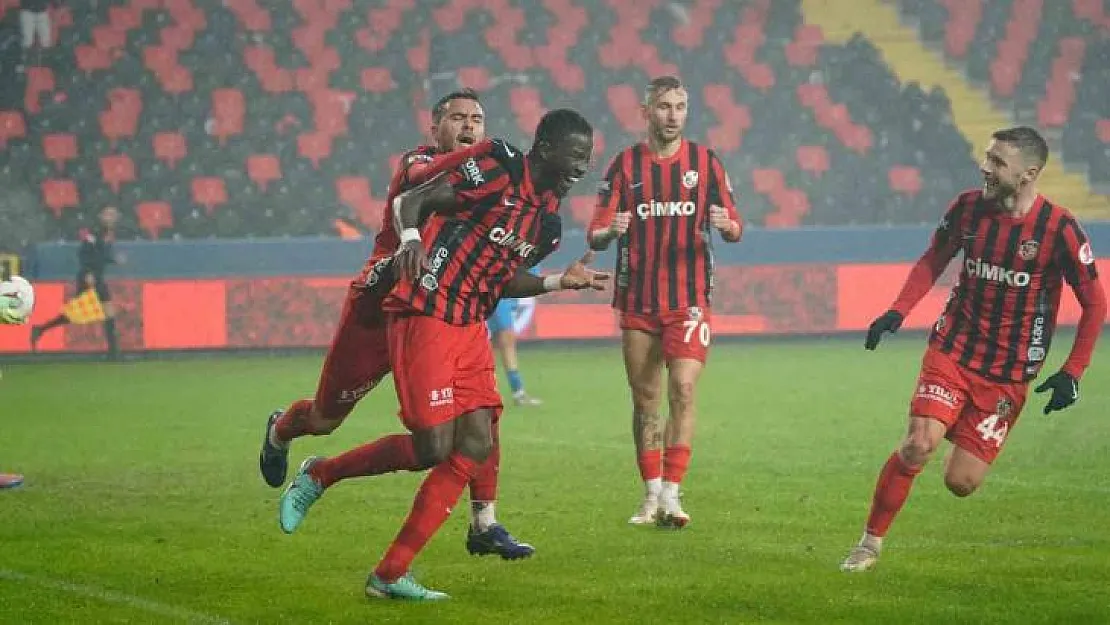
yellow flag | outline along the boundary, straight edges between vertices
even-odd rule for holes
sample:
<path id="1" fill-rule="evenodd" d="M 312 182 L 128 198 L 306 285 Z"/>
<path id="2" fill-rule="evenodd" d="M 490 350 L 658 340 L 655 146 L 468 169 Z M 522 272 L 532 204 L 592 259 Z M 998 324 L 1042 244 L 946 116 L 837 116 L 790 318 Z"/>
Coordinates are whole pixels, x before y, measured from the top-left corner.
<path id="1" fill-rule="evenodd" d="M 104 309 L 94 289 L 87 289 L 80 294 L 66 303 L 63 308 L 64 313 L 71 323 L 80 325 L 103 321 L 105 317 Z"/>

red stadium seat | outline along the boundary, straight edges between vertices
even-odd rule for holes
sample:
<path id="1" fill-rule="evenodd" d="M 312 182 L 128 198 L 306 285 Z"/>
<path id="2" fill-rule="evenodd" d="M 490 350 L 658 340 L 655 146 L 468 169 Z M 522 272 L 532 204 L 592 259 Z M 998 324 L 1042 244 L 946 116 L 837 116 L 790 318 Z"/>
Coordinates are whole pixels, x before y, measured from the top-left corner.
<path id="1" fill-rule="evenodd" d="M 636 90 L 628 84 L 620 84 L 607 87 L 607 98 L 610 109 L 626 132 L 637 133 L 642 131 L 643 120 L 640 114 L 640 98 Z"/>
<path id="2" fill-rule="evenodd" d="M 177 132 L 161 132 L 154 135 L 153 142 L 153 146 L 156 157 L 166 163 L 170 169 L 174 169 L 179 161 L 187 155 L 187 151 L 185 139 L 183 135 Z"/>
<path id="3" fill-rule="evenodd" d="M 78 207 L 79 199 L 77 185 L 73 180 L 63 179 L 45 179 L 42 184 L 43 201 L 45 206 L 51 210 L 56 218 L 60 219 L 64 209 Z"/>
<path id="4" fill-rule="evenodd" d="M 372 229 L 377 230 L 381 228 L 381 221 L 383 217 L 383 210 L 378 200 L 374 199 L 371 195 L 370 185 L 366 177 L 359 176 L 343 176 L 337 178 L 335 182 L 336 193 L 341 202 L 352 209 L 364 225 Z"/>
<path id="5" fill-rule="evenodd" d="M 164 73 L 160 73 L 159 76 L 164 91 L 169 94 L 176 95 L 188 92 L 193 90 L 193 80 L 191 71 L 186 68 L 179 65 L 175 65 L 167 69 Z"/>
<path id="6" fill-rule="evenodd" d="M 61 172 L 64 168 L 67 161 L 73 160 L 77 158 L 77 143 L 75 135 L 68 133 L 51 133 L 43 137 L 42 142 L 43 152 L 46 159 L 53 162 L 57 171 Z"/>
<path id="7" fill-rule="evenodd" d="M 86 73 L 108 69 L 112 64 L 111 56 L 109 52 L 92 45 L 79 45 L 75 49 L 77 67 L 82 71 Z"/>
<path id="8" fill-rule="evenodd" d="M 130 183 L 136 181 L 136 171 L 134 163 L 128 155 L 110 155 L 102 156 L 99 160 L 103 179 L 115 193 L 119 193 L 121 186 L 126 183 Z"/>
<path id="9" fill-rule="evenodd" d="M 108 12 L 109 24 L 124 33 L 138 27 L 142 24 L 142 17 L 140 8 L 124 5 L 122 6 L 113 6 L 109 7 Z"/>
<path id="10" fill-rule="evenodd" d="M 92 28 L 92 35 L 93 45 L 97 48 L 106 51 L 118 50 L 124 48 L 127 42 L 127 36 L 126 31 L 118 29 L 110 25 L 100 25 Z"/>
<path id="11" fill-rule="evenodd" d="M 588 227 L 593 218 L 596 205 L 596 198 L 593 196 L 572 196 L 570 204 L 571 214 L 575 222 L 584 227 Z"/>
<path id="12" fill-rule="evenodd" d="M 320 162 L 330 156 L 331 150 L 332 137 L 326 133 L 322 132 L 311 132 L 299 134 L 297 141 L 298 154 L 312 162 L 314 168 L 319 169 Z"/>
<path id="13" fill-rule="evenodd" d="M 211 132 L 218 140 L 221 145 L 225 144 L 229 137 L 242 134 L 246 111 L 244 96 L 238 89 L 231 88 L 215 89 L 211 94 L 213 127 Z"/>
<path id="14" fill-rule="evenodd" d="M 768 169 L 761 168 L 752 170 L 752 180 L 754 189 L 759 193 L 765 195 L 769 195 L 779 189 L 784 188 L 784 179 L 781 171 L 774 169 Z"/>
<path id="15" fill-rule="evenodd" d="M 814 176 L 819 177 L 829 170 L 830 165 L 828 153 L 823 146 L 799 146 L 796 152 L 796 160 L 800 169 L 809 173 Z"/>
<path id="16" fill-rule="evenodd" d="M 195 34 L 194 30 L 181 24 L 161 28 L 160 35 L 161 44 L 165 47 L 179 52 L 192 48 L 194 42 Z"/>
<path id="17" fill-rule="evenodd" d="M 1097 121 L 1096 124 L 1096 133 L 1101 142 L 1108 144 L 1110 144 L 1110 118 L 1105 118 Z"/>
<path id="18" fill-rule="evenodd" d="M 900 193 L 913 197 L 920 193 L 922 188 L 922 182 L 919 170 L 915 167 L 909 166 L 894 166 L 889 170 L 888 177 L 888 181 L 891 189 Z"/>
<path id="19" fill-rule="evenodd" d="M 192 197 L 195 203 L 204 206 L 208 215 L 212 215 L 216 207 L 220 206 L 228 202 L 228 198 L 224 180 L 217 177 L 198 177 L 193 179 L 191 185 Z"/>
<path id="20" fill-rule="evenodd" d="M 148 237 L 153 240 L 158 239 L 162 230 L 173 226 L 173 215 L 171 206 L 166 202 L 156 201 L 158 202 L 143 202 L 137 205 L 136 209 L 140 229 L 147 233 Z"/>
<path id="21" fill-rule="evenodd" d="M 463 86 L 477 90 L 480 92 L 485 91 L 490 86 L 490 77 L 487 69 L 479 66 L 462 67 L 458 71 L 458 77 L 459 81 Z"/>
<path id="22" fill-rule="evenodd" d="M 371 93 L 387 93 L 398 87 L 393 79 L 389 68 L 385 67 L 371 67 L 363 70 L 361 74 L 361 86 L 367 91 Z"/>
<path id="23" fill-rule="evenodd" d="M 173 49 L 158 45 L 152 45 L 143 47 L 143 59 L 144 67 L 149 70 L 156 73 L 170 68 L 177 64 L 177 52 Z"/>
<path id="24" fill-rule="evenodd" d="M 21 139 L 25 137 L 26 133 L 26 125 L 23 115 L 17 111 L 0 111 L 0 148 L 6 148 L 9 141 L 13 139 Z"/>
<path id="25" fill-rule="evenodd" d="M 264 155 L 253 155 L 248 158 L 246 163 L 248 176 L 264 193 L 266 191 L 269 183 L 281 179 L 282 175 L 280 163 L 277 157 L 273 155 L 266 154 Z"/>

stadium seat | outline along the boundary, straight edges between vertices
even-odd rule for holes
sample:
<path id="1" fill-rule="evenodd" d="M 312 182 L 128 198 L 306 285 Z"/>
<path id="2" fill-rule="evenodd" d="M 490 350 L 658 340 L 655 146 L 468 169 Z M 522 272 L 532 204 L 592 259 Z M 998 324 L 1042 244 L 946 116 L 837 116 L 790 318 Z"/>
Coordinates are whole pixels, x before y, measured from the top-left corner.
<path id="1" fill-rule="evenodd" d="M 193 202 L 205 207 L 206 213 L 210 216 L 218 206 L 226 204 L 228 200 L 227 190 L 223 179 L 216 177 L 197 177 L 192 180 L 191 187 Z"/>
<path id="2" fill-rule="evenodd" d="M 172 209 L 169 203 L 160 201 L 144 202 L 137 205 L 136 209 L 139 226 L 152 241 L 158 239 L 162 231 L 173 226 L 173 216 Z"/>
<path id="3" fill-rule="evenodd" d="M 315 169 L 319 169 L 321 161 L 329 157 L 331 153 L 331 147 L 332 137 L 326 133 L 322 132 L 308 132 L 299 135 L 297 141 L 297 149 L 300 156 L 309 160 Z"/>
<path id="4" fill-rule="evenodd" d="M 77 141 L 75 135 L 68 133 L 52 133 L 44 136 L 42 140 L 42 145 L 45 158 L 54 163 L 56 171 L 60 172 L 64 170 L 67 161 L 76 159 L 78 155 L 77 148 Z"/>
<path id="5" fill-rule="evenodd" d="M 570 202 L 571 214 L 574 222 L 584 228 L 589 226 L 590 222 L 592 221 L 597 201 L 594 196 L 582 195 L 572 197 Z"/>
<path id="6" fill-rule="evenodd" d="M 68 208 L 78 208 L 79 198 L 77 185 L 73 180 L 63 179 L 47 179 L 42 182 L 43 204 L 50 209 L 56 218 L 60 219 L 64 210 Z"/>
<path id="7" fill-rule="evenodd" d="M 820 177 L 828 171 L 830 166 L 829 157 L 827 152 L 823 146 L 799 146 L 796 151 L 796 160 L 800 169 L 816 177 Z"/>
<path id="8" fill-rule="evenodd" d="M 895 166 L 890 168 L 888 175 L 888 181 L 892 190 L 913 197 L 917 196 L 921 192 L 922 186 L 922 182 L 920 172 L 916 167 L 906 166 Z"/>
<path id="9" fill-rule="evenodd" d="M 187 154 L 186 142 L 183 135 L 177 132 L 162 132 L 154 135 L 153 140 L 153 147 L 156 158 L 163 160 L 172 170 Z"/>
<path id="10" fill-rule="evenodd" d="M 274 181 L 280 180 L 282 176 L 280 163 L 277 157 L 273 155 L 267 154 L 265 155 L 253 155 L 248 158 L 246 163 L 248 176 L 259 188 L 261 191 L 265 192 L 269 184 Z"/>
<path id="11" fill-rule="evenodd" d="M 765 195 L 770 195 L 777 190 L 784 188 L 785 184 L 782 172 L 776 169 L 760 168 L 752 170 L 752 178 L 753 188 L 759 193 Z"/>
<path id="12" fill-rule="evenodd" d="M 23 139 L 26 134 L 26 127 L 23 115 L 17 111 L 0 111 L 0 149 L 6 149 L 10 140 L 17 139 Z"/>
<path id="13" fill-rule="evenodd" d="M 105 182 L 113 192 L 118 194 L 123 184 L 135 182 L 136 178 L 136 171 L 134 163 L 130 157 L 126 155 L 121 154 L 117 155 L 103 156 L 99 159 L 102 176 Z"/>
<path id="14" fill-rule="evenodd" d="M 210 134 L 217 137 L 220 145 L 224 145 L 229 137 L 236 136 L 242 134 L 246 111 L 245 100 L 241 91 L 233 88 L 214 89 L 211 96 L 212 104 L 212 114 L 213 126 Z"/>
<path id="15" fill-rule="evenodd" d="M 81 45 L 76 47 L 76 59 L 77 67 L 82 71 L 86 73 L 97 71 L 107 70 L 112 64 L 110 52 L 92 45 Z"/>
<path id="16" fill-rule="evenodd" d="M 1110 144 L 1110 118 L 1105 118 L 1096 122 L 1096 135 L 1101 142 L 1106 144 Z"/>

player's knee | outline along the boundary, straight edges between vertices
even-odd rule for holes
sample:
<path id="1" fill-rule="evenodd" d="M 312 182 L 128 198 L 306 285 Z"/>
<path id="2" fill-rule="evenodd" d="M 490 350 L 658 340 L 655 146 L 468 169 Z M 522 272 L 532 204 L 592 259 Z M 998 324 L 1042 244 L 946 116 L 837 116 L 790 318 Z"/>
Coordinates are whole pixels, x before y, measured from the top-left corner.
<path id="1" fill-rule="evenodd" d="M 945 485 L 952 494 L 958 497 L 967 497 L 974 493 L 980 485 L 980 481 L 969 475 L 945 474 Z"/>
<path id="2" fill-rule="evenodd" d="M 454 448 L 453 432 L 442 428 L 435 428 L 413 434 L 413 446 L 418 461 L 422 468 L 430 468 L 446 460 Z"/>
<path id="3" fill-rule="evenodd" d="M 661 397 L 661 394 L 657 384 L 638 381 L 633 381 L 631 387 L 633 403 L 637 411 L 643 413 L 650 413 L 657 412 Z"/>
<path id="4" fill-rule="evenodd" d="M 457 451 L 468 458 L 479 463 L 483 462 L 488 458 L 492 451 L 492 442 L 488 434 L 484 436 L 474 433 L 466 433 L 459 439 L 457 447 Z"/>
<path id="5" fill-rule="evenodd" d="M 695 394 L 695 385 L 693 381 L 678 379 L 671 381 L 669 390 L 671 401 L 681 406 L 687 406 L 694 404 Z"/>
<path id="6" fill-rule="evenodd" d="M 911 466 L 922 466 L 927 463 L 937 447 L 937 442 L 926 436 L 918 435 L 912 435 L 904 441 L 900 451 L 903 460 Z"/>

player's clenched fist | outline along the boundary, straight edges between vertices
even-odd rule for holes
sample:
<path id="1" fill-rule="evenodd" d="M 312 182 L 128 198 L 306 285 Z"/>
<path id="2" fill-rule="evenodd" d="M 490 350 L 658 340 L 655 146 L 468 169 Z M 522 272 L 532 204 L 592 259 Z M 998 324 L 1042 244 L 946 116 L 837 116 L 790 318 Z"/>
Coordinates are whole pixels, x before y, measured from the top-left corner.
<path id="1" fill-rule="evenodd" d="M 726 208 L 716 205 L 710 205 L 709 212 L 710 222 L 711 226 L 722 232 L 728 232 L 732 230 L 734 223 L 728 214 Z"/>
<path id="2" fill-rule="evenodd" d="M 621 211 L 615 213 L 611 222 L 608 228 L 609 233 L 613 236 L 619 236 L 625 234 L 630 226 L 632 213 L 628 211 Z"/>

